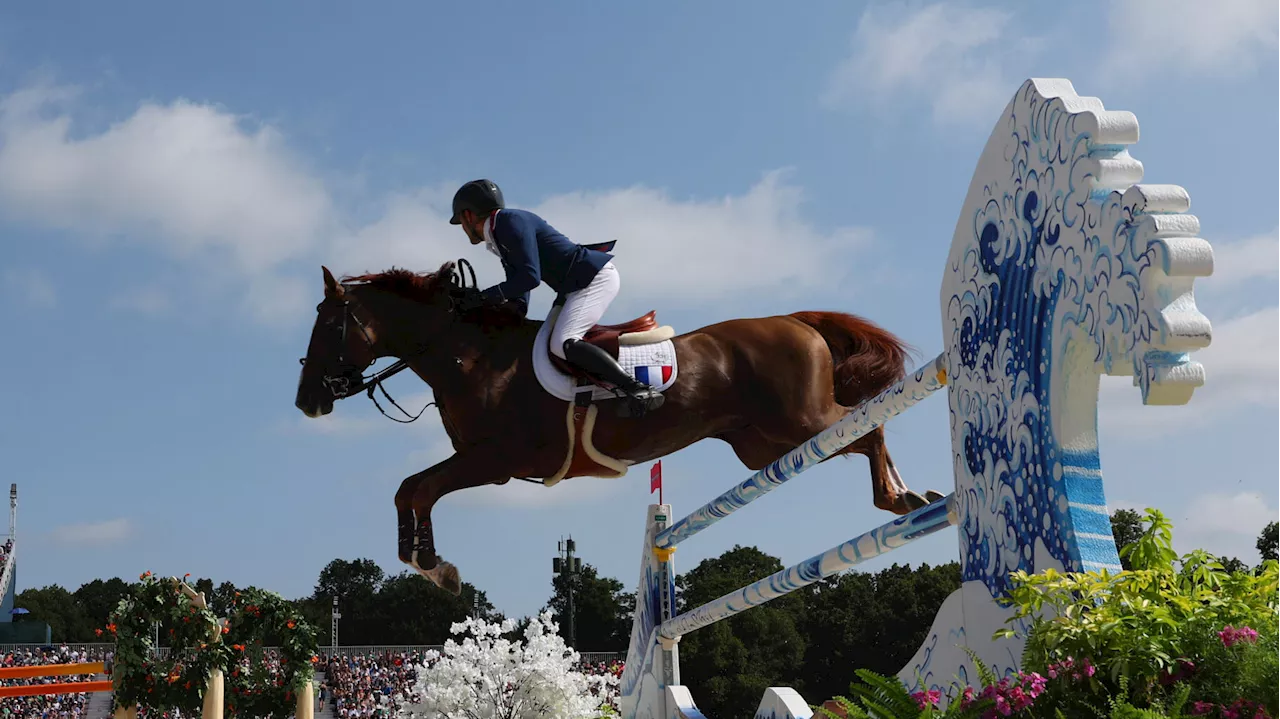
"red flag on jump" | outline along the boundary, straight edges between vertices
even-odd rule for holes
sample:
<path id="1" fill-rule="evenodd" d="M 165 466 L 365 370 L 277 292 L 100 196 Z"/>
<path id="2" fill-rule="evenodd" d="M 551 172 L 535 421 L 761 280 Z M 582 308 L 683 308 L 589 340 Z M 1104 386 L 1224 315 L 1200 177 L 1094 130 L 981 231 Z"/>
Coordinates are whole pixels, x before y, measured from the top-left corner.
<path id="1" fill-rule="evenodd" d="M 650 476 L 650 493 L 656 490 L 659 492 L 659 504 L 662 504 L 662 478 L 661 459 L 651 467 Z"/>

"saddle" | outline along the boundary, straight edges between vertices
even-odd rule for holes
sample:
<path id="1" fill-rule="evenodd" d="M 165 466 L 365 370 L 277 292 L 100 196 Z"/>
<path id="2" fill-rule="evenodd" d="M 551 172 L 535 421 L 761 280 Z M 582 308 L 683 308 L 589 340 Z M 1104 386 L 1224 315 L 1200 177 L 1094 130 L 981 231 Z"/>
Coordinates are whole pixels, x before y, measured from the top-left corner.
<path id="1" fill-rule="evenodd" d="M 642 316 L 624 323 L 611 325 L 595 325 L 584 335 L 583 340 L 604 350 L 616 361 L 620 359 L 620 345 L 639 345 L 660 342 L 670 338 L 675 334 L 671 328 L 660 327 L 656 319 L 656 311 L 651 311 Z M 595 381 L 577 367 L 560 358 L 555 352 L 549 352 L 550 360 L 557 369 L 573 378 L 581 385 L 593 385 Z M 588 249 L 611 253 L 616 244 L 615 240 L 603 243 L 584 245 Z M 555 305 L 563 305 L 564 297 L 557 297 Z"/>
<path id="2" fill-rule="evenodd" d="M 584 335 L 583 340 L 604 350 L 615 360 L 620 359 L 620 347 L 624 345 L 640 345 L 669 339 L 672 333 L 669 328 L 660 327 L 656 319 L 656 311 L 651 311 L 644 315 L 624 323 L 611 325 L 595 325 Z M 591 379 L 575 366 L 562 359 L 554 353 L 550 353 L 551 361 L 556 368 L 576 379 L 590 383 Z"/>

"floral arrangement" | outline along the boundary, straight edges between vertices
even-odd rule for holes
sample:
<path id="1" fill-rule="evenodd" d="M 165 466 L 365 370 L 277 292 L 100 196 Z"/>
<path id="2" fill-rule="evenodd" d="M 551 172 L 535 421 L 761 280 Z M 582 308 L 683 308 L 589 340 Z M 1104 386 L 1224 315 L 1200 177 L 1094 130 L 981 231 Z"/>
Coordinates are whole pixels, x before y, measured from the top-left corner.
<path id="1" fill-rule="evenodd" d="M 516 627 L 514 619 L 495 625 L 473 617 L 451 626 L 452 634 L 472 633 L 460 643 L 451 638 L 447 641 L 443 652 L 430 651 L 418 671 L 414 700 L 401 712 L 408 717 L 464 717 L 472 719 L 583 719 L 614 714 L 618 678 L 611 674 L 592 676 L 573 670 L 581 655 L 566 647 L 550 612 L 544 612 L 526 627 L 523 642 L 502 638 Z"/>
<path id="2" fill-rule="evenodd" d="M 225 681 L 228 714 L 249 717 L 291 717 L 296 709 L 297 698 L 313 680 L 318 648 L 315 631 L 295 610 L 293 604 L 274 593 L 258 589 L 249 589 L 236 593 L 231 614 L 224 629 L 232 654 L 232 660 Z M 263 655 L 268 638 L 279 647 L 278 664 L 267 660 Z"/>
<path id="3" fill-rule="evenodd" d="M 163 580 L 146 571 L 113 613 L 106 628 L 95 633 L 113 637 L 117 643 L 112 671 L 114 708 L 138 706 L 179 711 L 184 715 L 200 715 L 209 681 L 215 671 L 223 671 L 227 714 L 251 717 L 290 717 L 295 711 L 298 694 L 313 680 L 313 664 L 318 661 L 315 631 L 296 611 L 291 603 L 276 594 L 253 588 L 236 594 L 230 617 L 220 623 L 201 596 L 178 579 Z M 153 631 L 156 622 L 160 622 L 169 652 L 167 659 L 158 659 Z M 280 647 L 278 666 L 263 660 L 263 643 L 270 638 Z"/>
<path id="4" fill-rule="evenodd" d="M 226 669 L 231 657 L 230 650 L 219 641 L 222 628 L 201 597 L 176 579 L 162 580 L 148 572 L 141 575 L 130 596 L 124 597 L 110 617 L 107 627 L 96 631 L 99 636 L 106 634 L 115 638 L 116 646 L 112 672 L 114 707 L 148 706 L 179 709 L 183 714 L 199 715 L 209 679 L 214 671 Z M 167 628 L 169 659 L 156 658 L 153 625 L 157 621 Z"/>
<path id="5" fill-rule="evenodd" d="M 1207 552 L 1194 551 L 1180 557 L 1172 550 L 1171 524 L 1157 510 L 1147 509 L 1146 529 L 1139 539 L 1121 550 L 1133 569 L 1120 572 L 1013 574 L 1011 622 L 1031 620 L 1020 673 L 998 678 L 970 651 L 983 688 L 964 687 L 941 709 L 943 695 L 938 689 L 909 694 L 900 681 L 858 669 L 860 681 L 849 688 L 856 701 L 837 696 L 818 711 L 824 716 L 858 718 L 939 717 L 1003 718 L 1109 717 L 1113 719 L 1153 719 L 1200 716 L 1209 719 L 1276 719 L 1280 670 L 1277 561 L 1270 559 L 1254 570 L 1229 572 Z M 996 637 L 1014 635 L 1012 630 L 1003 630 Z"/>

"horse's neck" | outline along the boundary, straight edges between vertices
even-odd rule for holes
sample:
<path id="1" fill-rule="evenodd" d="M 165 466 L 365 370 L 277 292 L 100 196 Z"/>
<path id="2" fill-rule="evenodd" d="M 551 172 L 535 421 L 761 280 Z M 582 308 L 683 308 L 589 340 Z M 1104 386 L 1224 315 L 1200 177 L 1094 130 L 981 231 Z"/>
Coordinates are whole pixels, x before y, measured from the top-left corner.
<path id="1" fill-rule="evenodd" d="M 380 354 L 408 361 L 423 378 L 434 387 L 445 387 L 456 377 L 460 367 L 476 370 L 487 368 L 499 372 L 504 371 L 520 356 L 526 353 L 541 323 L 529 320 L 509 326 L 486 328 L 458 321 L 446 323 L 444 330 L 433 330 L 430 313 L 439 312 L 396 297 L 381 296 L 370 298 L 369 303 L 379 321 L 381 341 Z"/>

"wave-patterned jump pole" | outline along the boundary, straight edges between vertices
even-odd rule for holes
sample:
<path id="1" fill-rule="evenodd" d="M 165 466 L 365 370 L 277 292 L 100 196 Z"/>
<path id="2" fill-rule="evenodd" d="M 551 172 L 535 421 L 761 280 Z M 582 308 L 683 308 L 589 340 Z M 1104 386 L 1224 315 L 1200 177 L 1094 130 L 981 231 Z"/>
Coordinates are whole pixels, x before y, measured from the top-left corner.
<path id="1" fill-rule="evenodd" d="M 991 640 L 1012 612 L 999 606 L 1011 572 L 1119 570 L 1098 457 L 1097 404 L 1100 375 L 1131 376 L 1145 405 L 1186 405 L 1205 373 L 1188 353 L 1210 345 L 1211 325 L 1194 304 L 1193 279 L 1211 274 L 1214 261 L 1184 189 L 1171 185 L 1141 185 L 1143 167 L 1126 149 L 1138 140 L 1138 122 L 1132 113 L 1106 110 L 1097 98 L 1079 97 L 1067 79 L 1028 79 L 1004 109 L 976 165 L 943 268 L 940 302 L 943 351 L 934 361 L 778 461 L 676 523 L 670 523 L 670 505 L 649 506 L 631 645 L 621 685 L 624 718 L 663 719 L 702 717 L 681 681 L 678 658 L 679 637 L 952 525 L 956 526 L 963 586 L 944 602 L 924 642 L 898 677 L 912 688 L 949 688 L 978 681 L 966 647 L 999 674 L 1016 671 L 1023 646 L 1019 639 Z M 954 490 L 950 495 L 794 566 L 695 609 L 673 606 L 674 552 L 678 544 L 775 488 L 945 385 L 949 402 Z M 810 717 L 808 705 L 793 689 L 770 688 L 762 700 L 756 717 Z"/>
<path id="2" fill-rule="evenodd" d="M 940 356 L 856 408 L 841 420 L 715 499 L 679 521 L 658 535 L 655 546 L 664 549 L 671 548 L 727 516 L 804 471 L 818 464 L 907 409 L 945 385 L 944 356 Z"/>

